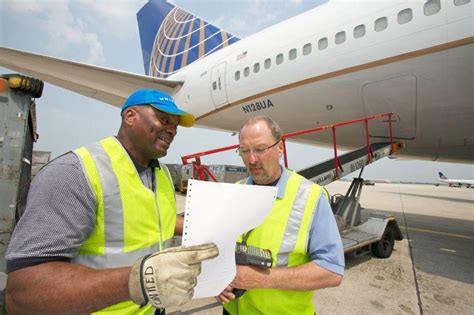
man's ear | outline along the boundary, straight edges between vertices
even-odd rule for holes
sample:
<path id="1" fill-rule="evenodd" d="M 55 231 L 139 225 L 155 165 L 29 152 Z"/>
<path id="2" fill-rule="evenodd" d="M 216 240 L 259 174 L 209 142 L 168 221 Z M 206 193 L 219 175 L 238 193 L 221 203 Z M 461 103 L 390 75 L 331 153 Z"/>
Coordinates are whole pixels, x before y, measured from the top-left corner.
<path id="1" fill-rule="evenodd" d="M 128 125 L 133 125 L 135 122 L 137 118 L 138 114 L 135 108 L 131 107 L 125 109 L 123 113 L 122 112 L 123 121 Z"/>
<path id="2" fill-rule="evenodd" d="M 283 144 L 283 140 L 280 140 L 279 144 L 278 142 L 278 149 L 280 157 L 282 155 L 284 151 L 283 146 L 284 148 Z"/>

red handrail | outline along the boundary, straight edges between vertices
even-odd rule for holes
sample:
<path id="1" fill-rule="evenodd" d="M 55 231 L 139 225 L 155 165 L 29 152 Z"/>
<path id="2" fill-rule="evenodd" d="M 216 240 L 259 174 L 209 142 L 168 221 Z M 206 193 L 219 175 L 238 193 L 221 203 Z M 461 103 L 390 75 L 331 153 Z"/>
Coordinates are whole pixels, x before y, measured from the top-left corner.
<path id="1" fill-rule="evenodd" d="M 302 130 L 297 132 L 289 133 L 282 135 L 285 167 L 288 167 L 288 161 L 286 147 L 286 139 L 322 130 L 331 129 L 334 150 L 335 170 L 335 176 L 338 177 L 340 165 L 337 151 L 336 134 L 336 127 L 344 126 L 361 122 L 364 122 L 365 126 L 365 133 L 367 148 L 368 161 L 372 161 L 370 144 L 368 120 L 370 120 L 388 116 L 391 150 L 393 150 L 392 112 L 369 116 L 334 124 L 331 124 L 319 127 Z M 197 174 L 200 180 L 205 180 L 204 173 L 207 173 L 212 180 L 218 182 L 212 173 L 205 165 L 201 165 L 200 157 L 233 149 L 237 149 L 240 145 L 236 144 L 237 145 L 228 146 L 216 149 L 195 153 L 181 157 L 183 165 L 189 164 L 191 159 L 195 160 L 191 162 L 193 166 L 193 178 Z"/>
<path id="2" fill-rule="evenodd" d="M 188 159 L 195 158 L 203 156 L 221 152 L 233 149 L 237 149 L 239 147 L 238 143 L 237 145 L 234 145 L 220 148 L 206 151 L 201 152 L 187 155 L 182 157 L 181 159 L 182 159 L 183 164 L 188 164 Z"/>

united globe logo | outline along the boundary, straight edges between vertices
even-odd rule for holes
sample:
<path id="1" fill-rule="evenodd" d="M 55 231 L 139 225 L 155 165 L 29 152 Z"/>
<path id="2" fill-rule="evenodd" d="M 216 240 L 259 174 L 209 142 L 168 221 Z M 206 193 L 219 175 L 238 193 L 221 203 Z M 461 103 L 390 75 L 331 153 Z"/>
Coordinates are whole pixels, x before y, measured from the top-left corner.
<path id="1" fill-rule="evenodd" d="M 239 40 L 240 39 L 229 33 L 219 29 L 213 25 L 175 6 L 166 16 L 163 20 L 156 34 L 150 59 L 149 68 L 149 75 L 161 78 L 166 78 L 187 65 Z"/>

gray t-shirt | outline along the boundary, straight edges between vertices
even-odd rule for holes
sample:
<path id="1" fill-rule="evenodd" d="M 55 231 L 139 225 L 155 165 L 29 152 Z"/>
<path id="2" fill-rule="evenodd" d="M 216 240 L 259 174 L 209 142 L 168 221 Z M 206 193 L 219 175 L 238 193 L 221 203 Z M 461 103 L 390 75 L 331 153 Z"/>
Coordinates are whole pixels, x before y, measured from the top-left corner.
<path id="1" fill-rule="evenodd" d="M 81 163 L 75 154 L 69 152 L 46 165 L 37 175 L 32 182 L 28 195 L 26 209 L 14 230 L 6 253 L 7 267 L 7 273 L 23 268 L 50 261 L 70 261 L 78 252 L 81 245 L 89 236 L 96 224 L 96 215 L 97 203 L 95 195 L 82 169 Z M 134 163 L 144 184 L 149 188 L 153 189 L 153 168 L 159 164 L 152 164 L 146 168 Z"/>

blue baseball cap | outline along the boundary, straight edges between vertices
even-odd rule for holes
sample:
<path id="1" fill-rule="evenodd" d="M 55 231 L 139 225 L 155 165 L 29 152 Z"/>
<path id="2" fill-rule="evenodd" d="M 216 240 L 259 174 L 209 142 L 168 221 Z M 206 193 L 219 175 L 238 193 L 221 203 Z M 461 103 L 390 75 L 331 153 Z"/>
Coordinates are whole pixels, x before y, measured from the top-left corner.
<path id="1" fill-rule="evenodd" d="M 131 94 L 122 106 L 121 115 L 127 107 L 145 105 L 150 105 L 154 107 L 159 110 L 169 114 L 180 116 L 179 125 L 186 127 L 190 127 L 194 125 L 195 121 L 195 117 L 193 115 L 186 112 L 178 108 L 175 102 L 171 96 L 159 90 L 144 89 L 142 90 L 138 90 Z"/>

